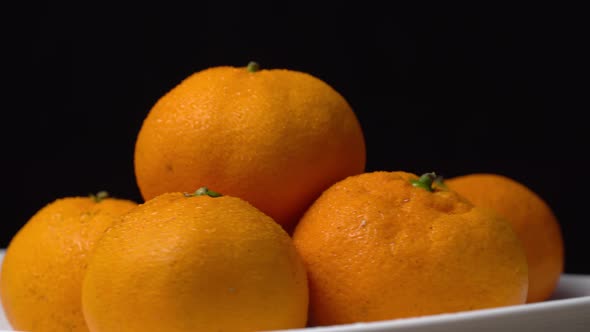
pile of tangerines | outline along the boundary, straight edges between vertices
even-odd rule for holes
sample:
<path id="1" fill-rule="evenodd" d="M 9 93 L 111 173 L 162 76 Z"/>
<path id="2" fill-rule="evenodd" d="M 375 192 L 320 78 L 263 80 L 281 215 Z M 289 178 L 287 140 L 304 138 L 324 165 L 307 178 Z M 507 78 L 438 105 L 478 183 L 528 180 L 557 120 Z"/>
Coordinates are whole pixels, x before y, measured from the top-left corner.
<path id="1" fill-rule="evenodd" d="M 158 100 L 146 116 L 135 144 L 135 174 L 144 202 L 138 203 L 100 193 L 86 197 L 62 197 L 40 209 L 14 236 L 7 249 L 0 276 L 0 294 L 6 316 L 15 329 L 26 331 L 261 331 L 374 321 L 522 304 L 548 300 L 563 269 L 563 244 L 558 222 L 546 202 L 523 184 L 499 174 L 472 174 L 444 180 L 433 172 L 417 175 L 399 170 L 367 172 L 365 143 L 360 124 L 347 101 L 328 84 L 309 74 L 292 70 L 266 70 L 251 62 L 247 67 L 214 67 L 192 74 Z"/>

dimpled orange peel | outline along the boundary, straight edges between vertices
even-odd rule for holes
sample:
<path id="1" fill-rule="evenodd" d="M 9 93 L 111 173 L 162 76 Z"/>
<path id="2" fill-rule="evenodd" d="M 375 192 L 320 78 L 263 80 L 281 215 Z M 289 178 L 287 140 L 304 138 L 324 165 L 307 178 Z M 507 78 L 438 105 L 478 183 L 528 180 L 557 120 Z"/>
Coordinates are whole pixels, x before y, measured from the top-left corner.
<path id="1" fill-rule="evenodd" d="M 433 185 L 436 177 L 429 172 L 421 177 L 405 172 L 372 172 L 346 178 L 333 185 L 316 200 L 296 227 L 293 238 L 308 272 L 310 292 L 310 320 L 312 325 L 326 325 L 374 321 L 522 304 L 526 300 L 528 277 L 524 252 L 509 223 L 496 215 L 475 207 L 457 194 Z"/>
<path id="2" fill-rule="evenodd" d="M 174 193 L 162 194 L 148 201 L 123 217 L 121 221 L 110 228 L 97 244 L 90 261 L 83 285 L 82 300 L 84 315 L 91 332 L 159 331 L 230 331 L 234 332 L 272 330 L 304 327 L 307 319 L 308 293 L 306 274 L 301 261 L 288 234 L 272 219 L 242 199 L 219 194 L 204 187 L 192 194 Z"/>
<path id="3" fill-rule="evenodd" d="M 363 172 L 365 167 L 365 146 L 363 134 L 356 116 L 347 101 L 327 83 L 307 73 L 285 69 L 262 69 L 253 61 L 246 67 L 225 66 L 209 68 L 192 74 L 159 99 L 145 118 L 137 138 L 135 149 L 135 173 L 138 186 L 144 199 L 148 200 L 162 193 L 190 191 L 204 183 L 226 194 L 244 199 L 267 214 L 290 232 L 308 206 L 330 185 L 347 176 Z"/>
<path id="4" fill-rule="evenodd" d="M 527 302 L 537 302 L 547 300 L 555 290 L 564 268 L 564 245 L 559 222 L 548 203 L 524 184 L 503 175 L 486 173 L 476 173 L 451 178 L 445 181 L 447 186 L 461 194 L 477 206 L 492 209 L 504 217 L 510 222 L 523 245 L 526 253 L 529 269 L 529 289 Z"/>
<path id="5" fill-rule="evenodd" d="M 3 262 L 0 277 L 0 295 L 7 319 L 15 330 L 26 331 L 88 331 L 83 317 L 80 298 L 83 278 L 86 268 L 89 254 L 99 237 L 121 216 L 135 207 L 136 203 L 129 200 L 107 197 L 106 191 L 90 197 L 68 197 L 55 200 L 38 211 L 18 232 L 12 239 L 7 249 Z"/>

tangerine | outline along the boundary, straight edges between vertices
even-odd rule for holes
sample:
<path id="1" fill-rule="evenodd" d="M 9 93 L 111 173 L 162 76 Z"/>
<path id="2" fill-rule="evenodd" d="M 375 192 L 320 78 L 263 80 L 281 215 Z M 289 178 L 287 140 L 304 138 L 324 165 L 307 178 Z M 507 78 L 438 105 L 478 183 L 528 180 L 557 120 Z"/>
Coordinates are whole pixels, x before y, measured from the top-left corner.
<path id="1" fill-rule="evenodd" d="M 527 265 L 523 250 L 508 222 L 489 212 L 475 207 L 456 193 L 434 187 L 432 174 L 426 174 L 421 177 L 405 172 L 373 172 L 349 177 L 331 186 L 313 203 L 295 229 L 293 239 L 308 271 L 310 294 L 310 321 L 312 325 L 327 325 L 374 321 L 436 314 L 520 304 L 525 302 L 527 290 Z"/>
<path id="2" fill-rule="evenodd" d="M 83 310 L 90 332 L 158 331 L 255 331 L 304 327 L 307 319 L 308 293 L 306 272 L 289 235 L 272 219 L 242 199 L 228 196 L 222 196 L 202 187 L 195 194 L 169 193 L 160 195 L 148 201 L 123 217 L 121 221 L 110 228 L 96 245 L 85 276 L 82 295 Z"/>
<path id="3" fill-rule="evenodd" d="M 136 203 L 129 200 L 106 197 L 106 193 L 102 192 L 92 197 L 68 197 L 55 200 L 38 211 L 18 232 L 12 239 L 7 248 L 2 266 L 2 272 L 0 276 L 0 295 L 7 319 L 14 329 L 25 331 L 88 331 L 82 313 L 81 298 L 82 280 L 87 264 L 88 256 L 100 236 L 122 215 L 135 207 Z"/>
<path id="4" fill-rule="evenodd" d="M 160 98 L 147 115 L 137 136 L 134 161 L 137 184 L 144 199 L 148 200 L 162 193 L 190 191 L 204 183 L 226 194 L 244 199 L 267 214 L 290 231 L 306 209 L 321 192 L 335 182 L 347 176 L 363 172 L 365 165 L 365 143 L 359 122 L 347 101 L 332 87 L 318 78 L 306 73 L 287 69 L 261 70 L 255 62 L 246 67 L 223 66 L 210 68 L 192 74 Z"/>
<path id="5" fill-rule="evenodd" d="M 523 245 L 527 258 L 529 269 L 529 288 L 527 302 L 537 302 L 547 300 L 555 290 L 560 277 L 564 269 L 564 245 L 559 222 L 548 203 L 536 193 L 522 183 L 503 175 L 486 173 L 475 173 L 451 178 L 445 181 L 446 185 L 480 207 L 492 209 L 504 217 L 510 222 Z"/>

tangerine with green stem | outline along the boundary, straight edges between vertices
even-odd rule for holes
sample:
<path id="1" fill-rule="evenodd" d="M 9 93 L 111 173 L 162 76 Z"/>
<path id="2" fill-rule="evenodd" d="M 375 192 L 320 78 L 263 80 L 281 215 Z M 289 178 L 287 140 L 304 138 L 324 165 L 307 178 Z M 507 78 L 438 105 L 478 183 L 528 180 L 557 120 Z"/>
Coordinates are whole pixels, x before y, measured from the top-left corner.
<path id="1" fill-rule="evenodd" d="M 374 321 L 497 307 L 525 303 L 528 286 L 527 265 L 523 249 L 508 222 L 493 213 L 477 208 L 453 191 L 443 190 L 434 183 L 439 178 L 432 172 L 419 177 L 408 172 L 371 172 L 346 178 L 330 187 L 313 203 L 295 229 L 293 239 L 308 271 L 310 294 L 310 320 L 312 325 L 328 325 Z"/>
<path id="2" fill-rule="evenodd" d="M 286 69 L 263 69 L 256 63 L 251 63 L 246 67 L 223 66 L 210 68 L 192 74 L 160 98 L 151 109 L 144 120 L 136 140 L 134 162 L 136 180 L 143 198 L 148 200 L 162 193 L 190 191 L 204 183 L 226 194 L 244 199 L 270 216 L 290 232 L 306 209 L 325 189 L 338 180 L 364 171 L 366 158 L 364 137 L 359 121 L 346 99 L 326 82 L 308 73 Z"/>
<path id="3" fill-rule="evenodd" d="M 107 192 L 102 191 L 94 195 L 83 197 L 69 197 L 58 199 L 46 205 L 33 215 L 11 240 L 6 251 L 0 276 L 0 296 L 7 319 L 14 329 L 25 331 L 88 331 L 82 312 L 81 301 L 82 280 L 86 269 L 89 255 L 97 241 L 107 229 L 124 214 L 136 207 L 136 203 L 129 200 L 109 197 Z"/>
<path id="4" fill-rule="evenodd" d="M 223 195 L 217 190 L 203 187 L 191 193 L 166 193 L 149 200 L 126 215 L 106 232 L 93 251 L 83 283 L 82 300 L 84 316 L 91 332 L 162 331 L 262 331 L 305 327 L 307 318 L 308 296 L 306 272 L 289 235 L 271 218 L 240 198 Z"/>

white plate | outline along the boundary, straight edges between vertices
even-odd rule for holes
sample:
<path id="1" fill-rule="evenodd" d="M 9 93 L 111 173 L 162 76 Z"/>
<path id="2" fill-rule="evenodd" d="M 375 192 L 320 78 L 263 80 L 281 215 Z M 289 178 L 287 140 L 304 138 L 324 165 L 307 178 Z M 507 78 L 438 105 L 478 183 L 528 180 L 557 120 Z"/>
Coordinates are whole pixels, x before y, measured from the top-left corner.
<path id="1" fill-rule="evenodd" d="M 565 274 L 561 277 L 558 287 L 552 299 L 544 302 L 492 309 L 479 310 L 450 314 L 446 314 L 378 322 L 350 324 L 328 327 L 322 327 L 288 330 L 292 332 L 417 332 L 428 332 L 451 331 L 457 332 L 472 331 L 482 332 L 489 331 L 557 331 L 561 332 L 580 331 L 590 332 L 590 275 L 579 275 Z M 0 302 L 0 331 L 12 331 L 5 317 Z M 0 250 L 0 263 L 5 251 Z"/>

